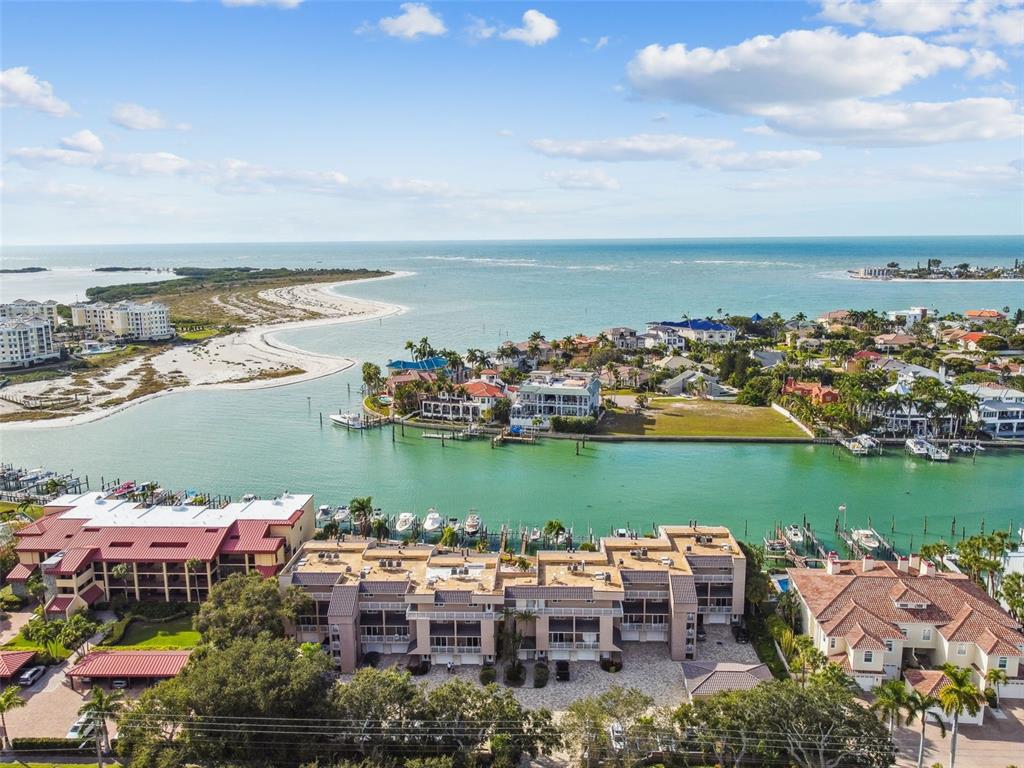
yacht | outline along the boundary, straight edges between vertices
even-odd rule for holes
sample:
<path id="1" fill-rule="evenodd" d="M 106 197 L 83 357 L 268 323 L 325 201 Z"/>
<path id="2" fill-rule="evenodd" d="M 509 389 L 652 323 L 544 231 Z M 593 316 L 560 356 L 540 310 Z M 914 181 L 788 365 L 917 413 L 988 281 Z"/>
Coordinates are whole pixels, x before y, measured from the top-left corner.
<path id="1" fill-rule="evenodd" d="M 340 506 L 336 508 L 333 517 L 334 521 L 340 524 L 341 523 L 348 522 L 351 518 L 351 514 L 348 506 Z"/>
<path id="2" fill-rule="evenodd" d="M 423 525 L 423 531 L 428 534 L 438 532 L 443 526 L 443 519 L 433 507 L 427 510 Z"/>
<path id="3" fill-rule="evenodd" d="M 467 515 L 464 526 L 464 531 L 466 534 L 471 536 L 479 533 L 481 525 L 481 520 L 478 514 L 472 513 Z"/>
<path id="4" fill-rule="evenodd" d="M 792 544 L 801 544 L 803 541 L 803 534 L 800 526 L 794 524 L 786 527 L 785 530 L 785 536 Z"/>
<path id="5" fill-rule="evenodd" d="M 350 429 L 363 429 L 365 426 L 362 415 L 358 413 L 346 413 L 344 414 L 330 414 L 329 417 L 332 423 L 338 426 L 343 426 Z"/>
<path id="6" fill-rule="evenodd" d="M 531 542 L 535 542 L 540 540 L 542 535 L 540 528 L 534 527 L 531 532 L 529 537 Z"/>
<path id="7" fill-rule="evenodd" d="M 786 542 L 782 539 L 766 539 L 765 541 L 766 551 L 774 553 L 784 553 L 786 550 Z"/>
<path id="8" fill-rule="evenodd" d="M 334 513 L 332 508 L 328 505 L 321 505 L 318 509 L 316 517 L 316 521 L 318 525 L 322 525 L 329 521 L 333 516 Z"/>
<path id="9" fill-rule="evenodd" d="M 869 551 L 877 549 L 880 545 L 880 542 L 874 531 L 867 529 L 856 529 L 851 531 L 852 539 L 862 548 Z"/>
<path id="10" fill-rule="evenodd" d="M 418 520 L 415 514 L 410 512 L 403 512 L 398 517 L 395 528 L 396 532 L 400 533 L 404 533 L 414 529 Z"/>

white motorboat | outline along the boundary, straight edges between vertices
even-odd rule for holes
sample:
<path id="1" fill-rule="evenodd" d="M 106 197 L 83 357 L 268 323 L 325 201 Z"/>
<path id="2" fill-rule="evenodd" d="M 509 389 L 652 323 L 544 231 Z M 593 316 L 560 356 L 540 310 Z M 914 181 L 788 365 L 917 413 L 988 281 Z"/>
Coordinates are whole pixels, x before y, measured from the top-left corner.
<path id="1" fill-rule="evenodd" d="M 922 439 L 916 438 L 908 438 L 905 442 L 906 450 L 914 456 L 928 456 L 928 443 Z"/>
<path id="2" fill-rule="evenodd" d="M 350 429 L 363 429 L 365 425 L 362 415 L 358 413 L 346 413 L 344 414 L 330 414 L 329 417 L 332 423 L 337 426 L 343 426 Z"/>
<path id="3" fill-rule="evenodd" d="M 870 551 L 877 549 L 880 545 L 880 541 L 873 531 L 869 529 L 856 529 L 851 531 L 852 539 L 862 548 Z"/>
<path id="4" fill-rule="evenodd" d="M 443 526 L 443 519 L 433 507 L 428 510 L 423 523 L 423 531 L 428 534 L 438 532 Z"/>
<path id="5" fill-rule="evenodd" d="M 332 518 L 333 514 L 333 509 L 328 505 L 321 505 L 318 509 L 316 517 L 316 522 L 319 524 L 324 524 Z"/>
<path id="6" fill-rule="evenodd" d="M 534 527 L 530 534 L 530 541 L 534 542 L 539 541 L 542 535 L 540 528 Z"/>
<path id="7" fill-rule="evenodd" d="M 351 518 L 351 514 L 348 506 L 340 506 L 336 508 L 333 517 L 334 521 L 340 524 L 341 523 L 348 522 Z"/>
<path id="8" fill-rule="evenodd" d="M 784 553 L 786 550 L 786 542 L 782 539 L 765 539 L 766 551 L 774 553 Z"/>
<path id="9" fill-rule="evenodd" d="M 418 520 L 417 516 L 413 513 L 409 512 L 402 512 L 398 517 L 395 528 L 396 532 L 401 533 L 407 532 L 413 529 Z"/>
<path id="10" fill-rule="evenodd" d="M 803 541 L 803 534 L 800 526 L 794 524 L 786 527 L 785 530 L 785 536 L 792 544 L 801 544 Z"/>
<path id="11" fill-rule="evenodd" d="M 617 528 L 614 532 L 614 536 L 620 538 L 628 538 L 630 534 L 626 528 Z"/>
<path id="12" fill-rule="evenodd" d="M 479 533 L 481 526 L 481 520 L 479 514 L 472 513 L 466 516 L 463 530 L 466 534 L 471 536 Z"/>

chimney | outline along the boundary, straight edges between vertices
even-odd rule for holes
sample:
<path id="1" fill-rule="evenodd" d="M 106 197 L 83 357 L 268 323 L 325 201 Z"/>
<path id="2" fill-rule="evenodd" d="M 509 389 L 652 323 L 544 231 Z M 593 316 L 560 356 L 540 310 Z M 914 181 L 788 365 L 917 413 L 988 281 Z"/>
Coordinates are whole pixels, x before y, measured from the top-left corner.
<path id="1" fill-rule="evenodd" d="M 920 567 L 919 576 L 922 577 L 928 577 L 935 576 L 935 567 L 933 563 L 927 560 L 923 560 Z"/>
<path id="2" fill-rule="evenodd" d="M 909 559 L 909 568 L 915 570 L 920 568 L 921 558 L 919 554 L 911 553 Z"/>
<path id="3" fill-rule="evenodd" d="M 904 573 L 908 573 L 910 565 L 908 558 L 903 556 L 899 556 L 897 560 L 897 565 L 898 571 Z"/>
<path id="4" fill-rule="evenodd" d="M 868 572 L 872 570 L 874 566 L 874 558 L 869 554 L 862 557 L 862 572 Z"/>
<path id="5" fill-rule="evenodd" d="M 829 557 L 826 563 L 826 572 L 830 575 L 838 575 L 840 571 L 840 562 L 838 557 Z"/>

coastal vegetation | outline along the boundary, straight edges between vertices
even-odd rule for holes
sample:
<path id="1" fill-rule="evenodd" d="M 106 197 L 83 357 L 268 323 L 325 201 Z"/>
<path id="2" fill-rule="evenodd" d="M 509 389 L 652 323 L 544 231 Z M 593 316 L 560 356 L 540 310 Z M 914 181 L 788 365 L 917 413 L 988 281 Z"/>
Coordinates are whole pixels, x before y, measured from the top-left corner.
<path id="1" fill-rule="evenodd" d="M 912 267 L 903 267 L 898 262 L 892 261 L 887 263 L 885 272 L 877 275 L 860 274 L 858 270 L 853 273 L 861 279 L 941 280 L 1024 280 L 1024 262 L 1016 258 L 1012 266 L 991 266 L 973 265 L 967 262 L 961 262 L 943 267 L 943 261 L 938 258 L 929 258 L 923 267 L 919 262 Z"/>
<path id="2" fill-rule="evenodd" d="M 751 437 L 806 438 L 805 434 L 793 423 L 771 409 L 754 407 L 735 403 L 679 398 L 653 398 L 643 410 L 609 408 L 600 424 L 601 434 L 622 435 Z"/>
<path id="3" fill-rule="evenodd" d="M 0 274 L 27 274 L 50 271 L 48 268 L 37 266 L 30 266 L 32 267 L 12 268 L 0 268 Z"/>

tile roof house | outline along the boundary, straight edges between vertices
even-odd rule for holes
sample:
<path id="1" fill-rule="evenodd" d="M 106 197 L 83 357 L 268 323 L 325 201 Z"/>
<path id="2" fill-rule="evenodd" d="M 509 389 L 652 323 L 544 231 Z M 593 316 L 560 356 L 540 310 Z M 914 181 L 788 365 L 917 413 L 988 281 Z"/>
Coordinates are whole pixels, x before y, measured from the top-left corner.
<path id="1" fill-rule="evenodd" d="M 60 496 L 43 507 L 43 517 L 15 532 L 18 563 L 7 576 L 16 592 L 24 590 L 25 582 L 37 569 L 41 571 L 46 589 L 46 613 L 57 617 L 68 616 L 102 600 L 122 596 L 132 600 L 191 601 L 204 599 L 213 583 L 236 571 L 273 577 L 300 544 L 314 534 L 313 496 L 288 493 L 274 500 L 251 499 L 217 508 L 191 505 L 149 506 L 95 492 Z"/>
<path id="2" fill-rule="evenodd" d="M 825 569 L 789 569 L 791 586 L 802 604 L 803 630 L 830 659 L 837 662 L 866 690 L 885 679 L 897 678 L 908 664 L 937 667 L 946 662 L 971 668 L 980 686 L 988 669 L 1002 669 L 1014 682 L 1006 687 L 1009 696 L 1024 696 L 1024 680 L 1017 677 L 1024 669 L 1024 633 L 1018 623 L 968 577 L 957 573 L 936 573 L 934 565 L 916 555 L 893 562 L 876 562 L 870 557 L 852 561 L 829 560 Z"/>
<path id="3" fill-rule="evenodd" d="M 927 669 L 907 669 L 904 674 L 904 679 L 908 692 L 915 690 L 924 695 L 938 698 L 943 688 L 950 683 L 949 679 L 941 670 Z M 984 707 L 980 707 L 977 714 L 973 715 L 965 711 L 961 712 L 959 718 L 959 724 L 982 725 L 984 716 Z M 940 706 L 929 710 L 929 713 L 933 714 L 948 725 L 952 723 L 952 715 L 943 711 Z"/>
<path id="4" fill-rule="evenodd" d="M 749 690 L 764 682 L 772 681 L 773 676 L 766 664 L 750 664 L 719 662 L 684 662 L 682 666 L 685 686 L 690 700 L 705 698 L 724 691 Z"/>
<path id="5" fill-rule="evenodd" d="M 794 394 L 808 399 L 817 405 L 839 402 L 840 393 L 832 387 L 816 382 L 795 381 L 792 377 L 788 377 L 782 389 L 782 394 Z"/>
<path id="6" fill-rule="evenodd" d="M 979 343 L 985 339 L 994 339 L 999 340 L 1002 338 L 992 333 L 977 331 L 973 331 L 964 334 L 957 339 L 957 344 L 963 349 L 971 351 L 976 351 L 982 349 Z"/>
<path id="7" fill-rule="evenodd" d="M 903 349 L 915 345 L 916 341 L 915 337 L 902 333 L 886 333 L 875 336 L 873 340 L 874 345 L 878 351 L 883 352 L 899 351 Z"/>
<path id="8" fill-rule="evenodd" d="M 969 310 L 965 311 L 964 316 L 970 320 L 984 322 L 1004 320 L 1006 316 L 1001 312 L 991 309 L 982 309 L 978 310 Z"/>

